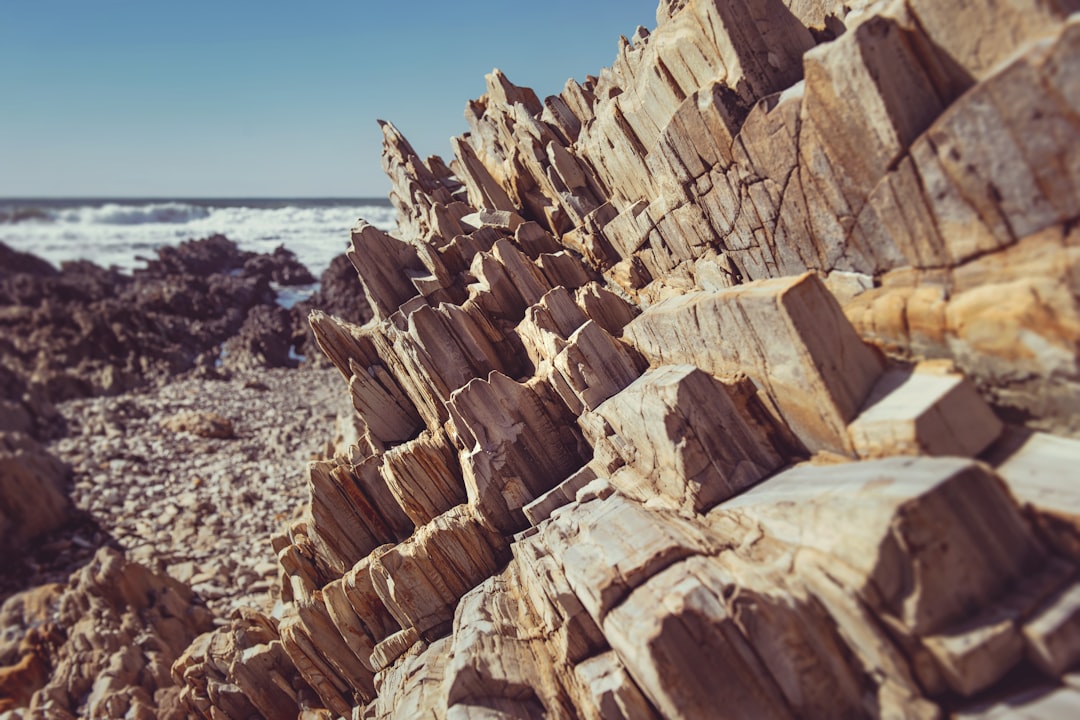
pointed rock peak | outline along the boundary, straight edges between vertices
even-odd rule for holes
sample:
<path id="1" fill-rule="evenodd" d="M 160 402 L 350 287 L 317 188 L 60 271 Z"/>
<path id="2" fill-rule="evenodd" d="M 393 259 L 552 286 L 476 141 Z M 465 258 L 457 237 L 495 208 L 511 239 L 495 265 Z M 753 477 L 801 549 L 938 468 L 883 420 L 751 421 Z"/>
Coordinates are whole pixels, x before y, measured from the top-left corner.
<path id="1" fill-rule="evenodd" d="M 671 18 L 684 8 L 688 4 L 688 0 L 661 0 L 656 12 L 656 17 L 658 25 Z"/>
<path id="2" fill-rule="evenodd" d="M 511 105 L 516 104 L 523 104 L 531 115 L 539 114 L 542 110 L 542 106 L 535 92 L 531 88 L 515 86 L 500 69 L 496 68 L 486 76 L 488 95 L 499 104 Z"/>
<path id="3" fill-rule="evenodd" d="M 391 145 L 402 149 L 408 148 L 410 154 L 416 154 L 411 145 L 400 131 L 396 127 L 393 123 L 388 121 L 378 120 L 379 126 L 383 133 L 384 139 L 384 145 Z"/>

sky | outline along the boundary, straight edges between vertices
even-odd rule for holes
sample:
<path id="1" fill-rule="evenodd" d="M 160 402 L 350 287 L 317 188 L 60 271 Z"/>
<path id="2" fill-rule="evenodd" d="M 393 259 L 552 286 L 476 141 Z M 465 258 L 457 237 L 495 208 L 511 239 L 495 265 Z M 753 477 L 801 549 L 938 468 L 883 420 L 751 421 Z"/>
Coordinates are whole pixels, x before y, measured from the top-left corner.
<path id="1" fill-rule="evenodd" d="M 160 2 L 153 0 L 0 0 L 0 197 L 384 197 L 390 189 L 379 165 L 382 136 L 375 119 L 393 121 L 421 155 L 451 156 L 449 138 L 468 129 L 462 114 L 467 101 L 485 92 L 484 75 L 497 66 L 516 84 L 532 87 L 541 98 L 559 92 L 570 76 L 580 81 L 614 62 L 620 35 L 631 36 L 638 25 L 654 28 L 657 0 L 552 0 L 521 2 L 485 0 L 380 2 L 203 0 Z"/>

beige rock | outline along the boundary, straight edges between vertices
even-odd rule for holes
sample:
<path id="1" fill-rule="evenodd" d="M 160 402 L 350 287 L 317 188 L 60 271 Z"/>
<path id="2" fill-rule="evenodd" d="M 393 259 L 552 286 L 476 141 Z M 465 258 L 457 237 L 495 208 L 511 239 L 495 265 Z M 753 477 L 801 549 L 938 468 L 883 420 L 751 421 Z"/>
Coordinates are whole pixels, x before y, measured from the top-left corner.
<path id="1" fill-rule="evenodd" d="M 413 438 L 423 426 L 414 406 L 391 375 L 380 365 L 363 368 L 353 359 L 350 364 L 349 389 L 352 395 L 354 406 L 371 434 L 377 441 L 387 444 L 402 442 Z"/>
<path id="2" fill-rule="evenodd" d="M 578 492 L 598 477 L 593 468 L 587 465 L 550 490 L 522 508 L 531 525 L 535 526 L 549 517 L 554 510 L 574 501 Z"/>
<path id="3" fill-rule="evenodd" d="M 236 436 L 231 420 L 217 413 L 211 412 L 192 411 L 180 413 L 167 419 L 162 422 L 162 430 L 177 433 L 184 432 L 203 438 L 230 439 Z"/>
<path id="4" fill-rule="evenodd" d="M 780 692 L 727 611 L 717 588 L 710 586 L 699 558 L 692 558 L 656 574 L 651 580 L 632 592 L 624 603 L 615 608 L 604 621 L 605 634 L 630 674 L 662 714 L 667 717 L 737 717 L 782 718 L 793 717 Z"/>
<path id="5" fill-rule="evenodd" d="M 352 243 L 348 254 L 356 269 L 364 288 L 366 297 L 376 319 L 384 320 L 396 311 L 406 301 L 418 294 L 408 277 L 408 271 L 421 272 L 425 270 L 416 251 L 412 246 L 381 231 L 369 224 L 362 222 L 352 229 Z"/>
<path id="6" fill-rule="evenodd" d="M 188 711 L 202 717 L 210 717 L 215 700 L 220 701 L 223 695 L 222 688 L 231 684 L 238 692 L 227 693 L 233 703 L 249 712 L 258 712 L 264 717 L 279 720 L 296 715 L 298 698 L 293 684 L 303 684 L 279 642 L 275 620 L 252 610 L 243 610 L 224 627 L 198 637 L 172 666 L 173 677 L 182 688 L 181 699 Z"/>
<path id="7" fill-rule="evenodd" d="M 846 423 L 853 418 L 882 370 L 882 361 L 857 336 L 826 287 L 812 274 L 793 278 L 761 282 L 710 293 L 693 293 L 654 305 L 628 325 L 624 335 L 653 365 L 691 363 L 716 376 L 745 373 L 772 396 L 787 423 L 809 450 L 830 449 L 845 452 L 851 447 L 846 435 Z"/>
<path id="8" fill-rule="evenodd" d="M 582 407 L 588 410 L 594 410 L 603 402 L 632 383 L 646 367 L 646 362 L 633 348 L 608 334 L 602 327 L 590 320 L 584 323 L 567 338 L 565 347 L 553 358 L 554 367 L 573 394 L 571 398 L 563 397 L 571 408 Z"/>
<path id="9" fill-rule="evenodd" d="M 458 219 L 460 223 L 475 230 L 484 227 L 491 227 L 512 232 L 516 230 L 524 221 L 517 213 L 503 210 L 485 210 L 466 215 Z"/>
<path id="10" fill-rule="evenodd" d="M 528 531 L 519 535 L 511 547 L 518 569 L 521 585 L 521 595 L 527 598 L 531 613 L 545 637 L 549 655 L 555 659 L 565 658 L 567 663 L 579 662 L 608 646 L 604 636 L 571 587 L 559 559 L 550 552 L 539 533 Z"/>
<path id="11" fill-rule="evenodd" d="M 372 648 L 369 660 L 370 667 L 376 671 L 380 671 L 388 667 L 411 648 L 420 641 L 419 634 L 415 628 L 410 627 L 392 634 L 385 638 Z"/>
<path id="12" fill-rule="evenodd" d="M 1010 430 L 987 455 L 987 459 L 1006 482 L 1017 499 L 1033 510 L 1036 521 L 1045 534 L 1061 552 L 1075 559 L 1080 558 L 1080 502 L 1071 480 L 1076 457 L 1080 451 L 1080 442 L 1041 433 L 1033 433 Z"/>
<path id="13" fill-rule="evenodd" d="M 48 674 L 39 687 L 23 687 L 29 697 L 29 712 L 58 717 L 74 717 L 76 712 L 91 717 L 110 717 L 131 712 L 132 717 L 180 716 L 179 689 L 173 685 L 169 668 L 198 634 L 211 630 L 211 614 L 187 586 L 130 561 L 114 548 L 101 548 L 89 563 L 73 574 L 51 614 L 49 625 L 40 626 L 28 637 L 42 654 L 25 653 L 19 665 L 0 671 L 0 682 L 15 680 L 38 684 L 33 676 L 35 659 L 46 667 Z M 26 707 L 25 696 L 13 705 Z"/>
<path id="14" fill-rule="evenodd" d="M 443 433 L 433 434 L 425 431 L 421 437 L 392 449 L 384 455 L 381 471 L 387 487 L 403 510 L 417 526 L 424 524 L 450 508 L 466 500 L 465 486 L 456 454 Z"/>
<path id="15" fill-rule="evenodd" d="M 859 457 L 869 458 L 911 454 L 977 456 L 1000 435 L 1003 425 L 962 375 L 919 372 L 917 368 L 915 372 L 891 371 L 885 373 L 867 398 L 864 409 L 848 428 Z"/>
<path id="16" fill-rule="evenodd" d="M 446 717 L 446 711 L 442 696 L 442 680 L 452 638 L 446 637 L 428 645 L 422 642 L 415 645 L 392 667 L 380 673 L 377 680 L 378 696 L 362 717 L 379 719 L 386 718 L 416 718 L 420 720 L 440 720 Z"/>
<path id="17" fill-rule="evenodd" d="M 1046 3 L 1037 3 L 1021 0 L 1000 5 L 990 3 L 985 0 L 968 0 L 948 6 L 925 0 L 912 0 L 908 3 L 930 41 L 935 45 L 938 52 L 955 66 L 953 82 L 966 75 L 969 81 L 984 78 L 1004 60 L 1025 46 L 1054 34 L 1068 14 L 1076 10 L 1076 4 L 1067 0 L 1056 0 Z M 950 28 L 963 28 L 962 32 L 948 32 Z"/>
<path id="18" fill-rule="evenodd" d="M 594 446 L 602 442 L 613 445 L 616 453 L 637 472 L 631 479 L 622 483 L 617 475 L 612 482 L 623 491 L 644 501 L 657 496 L 688 512 L 702 512 L 752 485 L 782 465 L 784 448 L 773 426 L 772 416 L 761 405 L 748 382 L 725 384 L 690 365 L 675 365 L 653 369 L 596 409 L 596 414 L 603 419 L 606 437 L 588 437 Z"/>
<path id="19" fill-rule="evenodd" d="M 370 555 L 359 562 L 342 577 L 342 586 L 346 598 L 353 610 L 357 619 L 363 623 L 365 632 L 373 642 L 380 642 L 400 630 L 400 626 L 383 603 L 376 590 L 371 571 L 372 560 L 382 551 L 389 549 L 388 545 L 374 550 Z"/>
<path id="20" fill-rule="evenodd" d="M 476 379 L 454 394 L 448 404 L 457 435 L 455 443 L 462 448 L 461 461 L 468 499 L 483 520 L 504 533 L 509 533 L 526 527 L 522 507 L 556 485 L 584 464 L 580 438 L 575 428 L 567 426 L 569 418 L 562 403 L 547 395 L 546 386 L 540 383 L 520 384 L 499 373 L 492 373 L 487 380 Z"/>
<path id="21" fill-rule="evenodd" d="M 617 493 L 605 499 L 567 506 L 553 513 L 552 517 L 538 528 L 542 543 L 561 566 L 569 585 L 598 626 L 610 609 L 620 603 L 632 589 L 672 563 L 701 551 L 705 540 L 689 522 L 674 515 L 647 511 L 640 505 Z"/>
<path id="22" fill-rule="evenodd" d="M 453 653 L 446 667 L 444 681 L 447 704 L 452 713 L 455 706 L 490 706 L 492 700 L 499 700 L 504 712 L 511 712 L 514 717 L 545 717 L 545 707 L 557 707 L 561 689 L 554 675 L 553 663 L 538 654 L 538 640 L 512 591 L 519 583 L 514 564 L 507 571 L 490 579 L 463 598 L 455 615 Z"/>
<path id="23" fill-rule="evenodd" d="M 507 557 L 506 544 L 500 535 L 484 526 L 470 505 L 459 505 L 422 526 L 405 542 L 382 550 L 372 559 L 370 570 L 374 588 L 390 613 L 404 629 L 415 628 L 422 637 L 443 635 L 448 628 L 458 601 L 468 590 L 491 575 Z"/>
<path id="24" fill-rule="evenodd" d="M 832 555 L 873 583 L 876 604 L 913 633 L 923 634 L 943 629 L 995 597 L 1027 574 L 1028 568 L 1039 564 L 1045 552 L 1014 504 L 1003 483 L 987 468 L 971 461 L 954 458 L 893 458 L 885 460 L 817 467 L 804 465 L 787 471 L 718 506 L 712 513 L 746 515 L 773 539 Z M 866 541 L 848 546 L 844 538 L 863 536 Z M 803 512 L 815 517 L 811 525 L 799 522 Z M 868 547 L 877 547 L 877 555 L 864 551 Z M 947 519 L 960 514 L 965 520 Z"/>
<path id="25" fill-rule="evenodd" d="M 314 536 L 326 552 L 327 557 L 342 573 L 378 546 L 406 538 L 412 531 L 414 525 L 401 508 L 381 473 L 381 457 L 370 457 L 355 465 L 350 462 L 340 460 L 312 463 L 309 467 L 309 483 Z"/>
<path id="26" fill-rule="evenodd" d="M 626 669 L 612 650 L 584 661 L 575 667 L 575 673 L 580 681 L 587 689 L 591 703 L 582 708 L 586 717 L 594 719 L 631 720 L 651 720 L 657 716 L 641 692 L 626 674 Z"/>
<path id="27" fill-rule="evenodd" d="M 193 646 L 183 670 L 191 711 L 216 717 L 254 715 L 277 691 L 258 692 L 256 678 L 271 677 L 288 712 L 310 718 L 675 717 L 931 718 L 1067 711 L 1075 702 L 1068 674 L 1075 663 L 1080 506 L 1068 483 L 1078 453 L 1071 440 L 1002 426 L 987 404 L 1035 428 L 1071 433 L 1080 429 L 1080 232 L 1075 231 L 1079 86 L 1073 72 L 1080 33 L 1073 0 L 932 3 L 924 0 L 664 0 L 656 28 L 621 39 L 613 65 L 545 100 L 494 70 L 484 96 L 466 105 L 467 135 L 453 139 L 454 162 L 421 158 L 393 126 L 383 123 L 384 161 L 398 218 L 397 237 L 358 224 L 350 253 L 376 316 L 362 328 L 316 313 L 311 320 L 317 341 L 343 376 L 358 413 L 352 443 L 312 469 L 310 511 L 277 540 L 283 619 L 277 627 L 239 623 Z M 146 691 L 109 693 L 153 661 L 113 652 L 93 698 L 111 713 L 143 713 Z M 941 359 L 948 372 L 888 367 L 883 355 L 907 363 Z M 1017 669 L 1026 659 L 1059 686 L 1045 687 Z"/>

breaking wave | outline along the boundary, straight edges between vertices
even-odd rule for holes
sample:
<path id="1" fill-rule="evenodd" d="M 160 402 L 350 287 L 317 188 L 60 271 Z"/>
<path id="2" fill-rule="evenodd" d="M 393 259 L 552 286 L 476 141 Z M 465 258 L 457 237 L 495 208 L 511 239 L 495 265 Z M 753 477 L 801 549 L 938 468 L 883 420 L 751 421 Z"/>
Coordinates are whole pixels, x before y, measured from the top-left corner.
<path id="1" fill-rule="evenodd" d="M 156 248 L 218 233 L 224 234 L 246 250 L 268 253 L 280 244 L 291 250 L 316 276 L 328 266 L 333 257 L 347 249 L 350 228 L 361 218 L 386 231 L 396 226 L 393 209 L 386 200 L 331 200 L 83 201 L 27 200 L 23 201 L 0 201 L 0 240 L 15 248 L 32 252 L 55 264 L 84 258 L 105 266 L 114 265 L 128 272 L 142 264 L 138 257 L 152 255 Z"/>

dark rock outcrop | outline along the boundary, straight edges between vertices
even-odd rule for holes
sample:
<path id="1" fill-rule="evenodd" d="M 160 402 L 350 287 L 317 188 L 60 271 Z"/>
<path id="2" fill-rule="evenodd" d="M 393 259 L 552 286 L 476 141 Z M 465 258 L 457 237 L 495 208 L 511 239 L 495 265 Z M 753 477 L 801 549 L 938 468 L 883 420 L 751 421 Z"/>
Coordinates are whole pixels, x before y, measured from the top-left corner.
<path id="1" fill-rule="evenodd" d="M 72 511 L 68 495 L 68 482 L 70 478 L 70 468 L 50 453 L 30 436 L 20 432 L 0 432 L 0 545 L 10 551 L 17 551 L 39 536 L 59 526 L 67 520 Z M 16 554 L 5 554 L 0 560 L 0 572 L 6 572 L 10 561 L 15 560 Z"/>
<path id="2" fill-rule="evenodd" d="M 37 398 L 57 401 L 79 396 L 115 394 L 148 382 L 156 382 L 213 362 L 222 344 L 240 333 L 233 345 L 232 367 L 290 366 L 295 321 L 275 303 L 273 284 L 308 284 L 315 281 L 290 251 L 280 248 L 267 256 L 243 251 L 221 235 L 159 249 L 158 256 L 131 276 L 84 261 L 65 263 L 59 271 L 4 248 L 2 252 L 18 260 L 0 268 L 0 355 L 8 372 L 19 381 L 22 389 L 5 387 L 4 400 L 22 402 L 27 391 Z"/>

